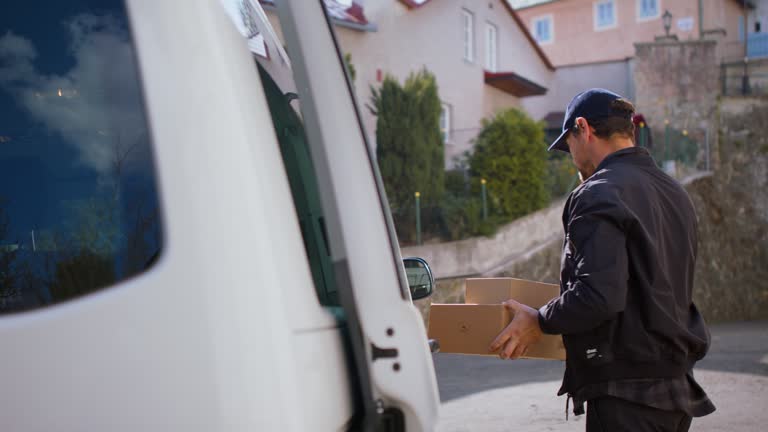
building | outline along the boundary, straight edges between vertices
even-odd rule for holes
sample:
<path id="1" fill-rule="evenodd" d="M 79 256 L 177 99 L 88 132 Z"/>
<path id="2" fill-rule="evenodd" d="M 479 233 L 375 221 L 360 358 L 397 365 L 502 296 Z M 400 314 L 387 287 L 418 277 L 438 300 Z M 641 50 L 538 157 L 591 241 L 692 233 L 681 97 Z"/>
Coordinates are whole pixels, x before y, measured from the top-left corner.
<path id="1" fill-rule="evenodd" d="M 548 97 L 526 100 L 528 111 L 543 115 L 553 130 L 561 121 L 563 108 L 574 95 L 586 88 L 603 87 L 634 99 L 636 90 L 634 77 L 635 44 L 659 41 L 681 42 L 708 39 L 717 40 L 717 56 L 721 62 L 736 58 L 743 60 L 745 51 L 744 23 L 754 7 L 753 1 L 735 0 L 508 0 L 525 23 L 547 56 L 557 68 Z"/>
<path id="2" fill-rule="evenodd" d="M 730 48 L 724 52 L 724 56 L 738 55 L 738 46 L 743 47 L 743 39 L 745 12 L 744 5 L 749 12 L 754 6 L 753 1 L 732 0 L 509 0 L 529 28 L 535 38 L 556 67 L 603 62 L 621 61 L 634 56 L 634 44 L 640 42 L 650 42 L 665 34 L 663 15 L 667 10 L 671 16 L 669 33 L 680 40 L 717 38 Z M 583 50 L 574 50 L 579 46 L 587 48 Z"/>
<path id="3" fill-rule="evenodd" d="M 513 9 L 503 0 L 474 1 L 470 0 L 326 0 L 339 44 L 343 52 L 351 55 L 351 61 L 356 71 L 355 88 L 370 143 L 375 143 L 376 118 L 365 106 L 371 102 L 371 87 L 377 88 L 388 73 L 402 82 L 410 73 L 426 68 L 436 76 L 443 107 L 441 122 L 445 139 L 446 166 L 452 167 L 456 159 L 472 147 L 472 141 L 480 130 L 481 120 L 502 109 L 513 107 L 524 108 L 526 99 L 546 94 L 554 73 L 554 67 Z M 273 24 L 278 29 L 271 1 L 261 1 Z"/>

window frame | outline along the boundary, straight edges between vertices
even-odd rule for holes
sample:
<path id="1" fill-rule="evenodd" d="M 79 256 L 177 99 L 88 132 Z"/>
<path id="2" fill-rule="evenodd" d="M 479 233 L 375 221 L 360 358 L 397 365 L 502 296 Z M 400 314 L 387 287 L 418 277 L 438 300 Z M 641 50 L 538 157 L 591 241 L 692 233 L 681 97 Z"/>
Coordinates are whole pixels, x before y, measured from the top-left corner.
<path id="1" fill-rule="evenodd" d="M 461 9 L 462 21 L 462 30 L 463 52 L 463 60 L 470 63 L 475 63 L 475 47 L 474 22 L 475 14 L 466 9 Z"/>
<path id="2" fill-rule="evenodd" d="M 450 143 L 451 139 L 452 109 L 451 105 L 445 102 L 441 102 L 441 110 L 439 122 L 440 130 L 442 137 L 443 143 Z M 443 125 L 443 121 L 445 121 L 445 125 Z"/>
<path id="3" fill-rule="evenodd" d="M 661 0 L 653 0 L 656 4 L 656 14 L 654 15 L 642 16 L 643 11 L 642 6 L 644 0 L 636 0 L 636 12 L 637 22 L 645 22 L 655 20 L 661 18 Z"/>
<path id="4" fill-rule="evenodd" d="M 593 19 L 594 31 L 602 31 L 614 29 L 618 27 L 618 13 L 617 4 L 616 0 L 598 0 L 593 3 Z M 613 22 L 609 24 L 604 25 L 600 25 L 599 20 L 599 15 L 600 5 L 612 4 Z"/>
<path id="5" fill-rule="evenodd" d="M 486 22 L 486 32 L 485 36 L 486 48 L 486 60 L 485 69 L 490 72 L 498 72 L 498 56 L 499 52 L 498 35 L 498 27 L 494 24 L 490 22 Z"/>
<path id="6" fill-rule="evenodd" d="M 531 21 L 532 35 L 539 45 L 546 45 L 553 44 L 555 39 L 554 28 L 554 18 L 552 14 L 547 14 L 534 17 Z M 538 33 L 538 22 L 547 22 L 549 31 L 549 38 L 545 40 L 540 39 Z"/>

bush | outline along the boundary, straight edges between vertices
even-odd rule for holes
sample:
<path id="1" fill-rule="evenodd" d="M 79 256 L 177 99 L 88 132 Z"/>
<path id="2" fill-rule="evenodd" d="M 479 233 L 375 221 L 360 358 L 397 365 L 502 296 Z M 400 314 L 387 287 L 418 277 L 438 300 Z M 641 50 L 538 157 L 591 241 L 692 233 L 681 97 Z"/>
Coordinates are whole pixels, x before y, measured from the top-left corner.
<path id="1" fill-rule="evenodd" d="M 551 198 L 557 199 L 570 193 L 578 183 L 578 173 L 569 155 L 561 152 L 552 152 L 547 163 L 547 185 Z"/>
<path id="2" fill-rule="evenodd" d="M 482 199 L 479 191 L 471 191 L 468 172 L 460 168 L 446 172 L 445 181 L 445 192 L 440 209 L 440 234 L 443 239 L 451 241 L 459 240 L 478 235 L 489 236 L 495 233 L 497 229 L 504 221 L 498 216 L 493 214 L 493 201 L 488 199 L 489 215 L 487 220 L 482 220 Z"/>
<path id="3" fill-rule="evenodd" d="M 497 113 L 493 118 L 483 120 L 482 129 L 475 141 L 474 151 L 469 157 L 472 191 L 479 196 L 481 178 L 487 179 L 487 187 L 489 211 L 499 223 L 504 223 L 533 212 L 544 207 L 548 204 L 550 196 L 547 179 L 547 161 L 548 157 L 544 140 L 544 125 L 533 120 L 520 110 L 513 108 Z"/>

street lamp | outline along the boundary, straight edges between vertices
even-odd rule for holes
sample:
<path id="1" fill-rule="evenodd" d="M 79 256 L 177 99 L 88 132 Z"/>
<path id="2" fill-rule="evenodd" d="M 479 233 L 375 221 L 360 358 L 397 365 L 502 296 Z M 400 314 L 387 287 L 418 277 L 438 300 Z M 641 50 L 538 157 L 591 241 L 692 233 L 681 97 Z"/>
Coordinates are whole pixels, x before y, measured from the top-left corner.
<path id="1" fill-rule="evenodd" d="M 669 38 L 670 34 L 669 35 L 672 23 L 672 14 L 667 10 L 666 9 L 664 13 L 662 16 L 663 24 L 667 38 Z"/>

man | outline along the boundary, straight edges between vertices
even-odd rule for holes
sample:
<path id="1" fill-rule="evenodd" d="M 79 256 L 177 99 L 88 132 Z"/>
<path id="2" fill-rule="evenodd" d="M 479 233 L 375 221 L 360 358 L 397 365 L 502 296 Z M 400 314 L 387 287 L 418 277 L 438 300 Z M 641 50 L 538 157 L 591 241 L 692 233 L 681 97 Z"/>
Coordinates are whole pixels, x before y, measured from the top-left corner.
<path id="1" fill-rule="evenodd" d="M 693 379 L 692 368 L 707 352 L 710 339 L 705 323 L 692 302 L 692 291 L 697 243 L 697 221 L 692 203 L 682 187 L 658 168 L 645 149 L 634 146 L 632 117 L 635 110 L 632 104 L 618 95 L 602 89 L 592 89 L 576 96 L 568 105 L 561 136 L 548 148 L 569 152 L 583 182 L 570 195 L 565 205 L 563 217 L 565 236 L 561 266 L 561 294 L 538 311 L 511 300 L 504 304 L 515 313 L 512 321 L 489 347 L 503 358 L 517 359 L 543 334 L 562 334 L 567 354 L 565 375 L 559 395 L 567 393 L 574 401 L 574 414 L 583 414 L 583 403 L 587 403 L 587 431 L 688 431 L 692 418 L 709 414 L 715 409 L 702 389 Z"/>

